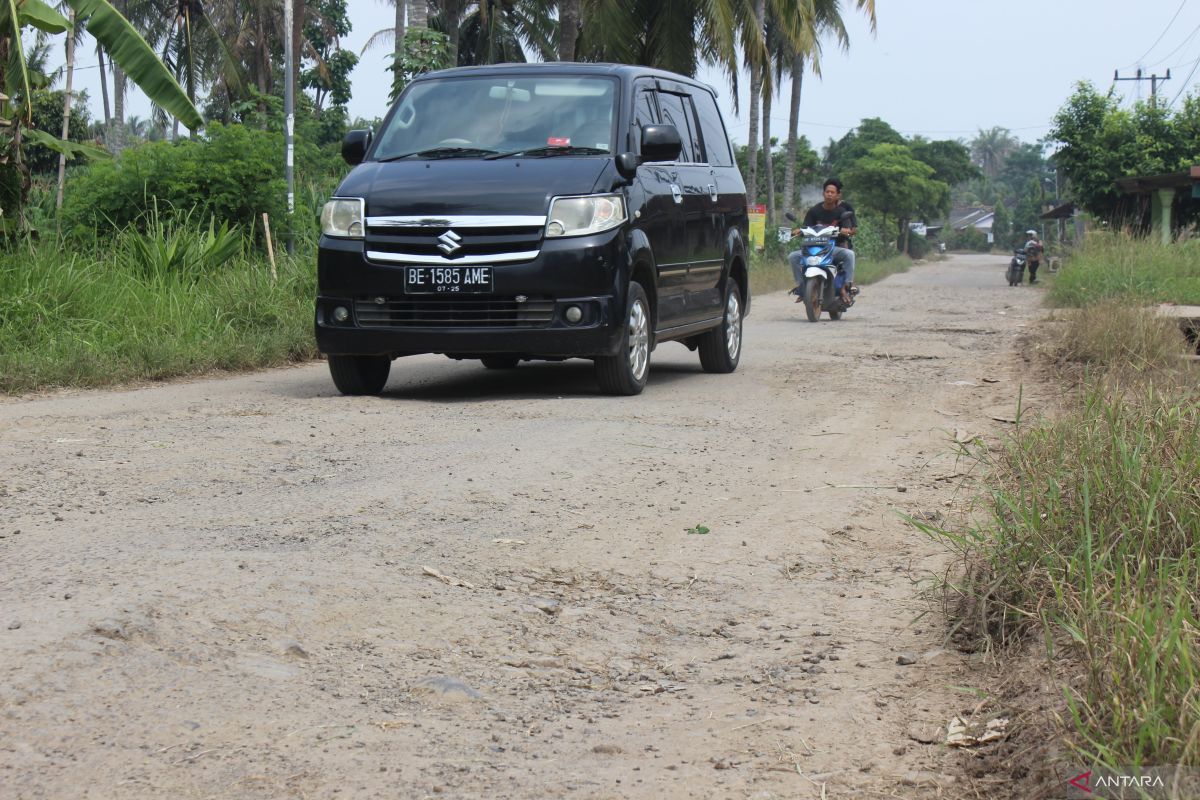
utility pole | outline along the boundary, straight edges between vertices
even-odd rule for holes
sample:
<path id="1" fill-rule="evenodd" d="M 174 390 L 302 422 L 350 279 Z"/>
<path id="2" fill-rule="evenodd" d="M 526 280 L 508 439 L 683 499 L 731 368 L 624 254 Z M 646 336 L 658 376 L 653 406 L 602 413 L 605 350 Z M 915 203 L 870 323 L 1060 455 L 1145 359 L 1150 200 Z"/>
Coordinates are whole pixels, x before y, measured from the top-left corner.
<path id="1" fill-rule="evenodd" d="M 295 90 L 293 71 L 294 50 L 293 13 L 293 0 L 284 0 L 285 66 L 284 108 L 285 116 L 285 170 L 287 190 L 287 251 L 290 256 L 294 254 L 293 217 L 294 213 L 294 94 Z"/>
<path id="2" fill-rule="evenodd" d="M 1151 96 L 1150 103 L 1152 109 L 1156 108 L 1156 99 L 1158 84 L 1171 78 L 1170 69 L 1168 69 L 1165 76 L 1160 76 L 1153 74 L 1148 77 L 1144 77 L 1142 73 L 1142 69 L 1138 68 L 1134 77 L 1123 78 L 1119 77 L 1119 71 L 1114 70 L 1114 81 L 1139 81 L 1149 80 L 1151 83 Z"/>

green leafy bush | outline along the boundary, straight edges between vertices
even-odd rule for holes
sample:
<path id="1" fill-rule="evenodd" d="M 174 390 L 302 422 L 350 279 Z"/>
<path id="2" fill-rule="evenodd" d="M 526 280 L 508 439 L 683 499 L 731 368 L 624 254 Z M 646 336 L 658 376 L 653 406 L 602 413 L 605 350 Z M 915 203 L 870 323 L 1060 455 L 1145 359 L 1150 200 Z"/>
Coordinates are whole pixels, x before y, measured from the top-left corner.
<path id="1" fill-rule="evenodd" d="M 283 135 L 238 125 L 209 124 L 206 140 L 146 143 L 124 151 L 118 161 L 93 163 L 72 182 L 63 207 L 63 230 L 75 235 L 104 235 L 148 219 L 147 213 L 156 208 L 164 220 L 197 213 L 200 218 L 251 229 L 264 211 L 282 224 L 287 205 L 282 167 Z"/>
<path id="2" fill-rule="evenodd" d="M 975 228 L 969 226 L 963 229 L 950 231 L 946 237 L 947 248 L 953 250 L 964 250 L 978 252 L 989 252 L 992 245 L 988 242 L 986 234 Z"/>
<path id="3" fill-rule="evenodd" d="M 914 233 L 910 233 L 908 241 L 908 255 L 913 258 L 924 258 L 930 253 L 932 246 L 926 237 Z"/>

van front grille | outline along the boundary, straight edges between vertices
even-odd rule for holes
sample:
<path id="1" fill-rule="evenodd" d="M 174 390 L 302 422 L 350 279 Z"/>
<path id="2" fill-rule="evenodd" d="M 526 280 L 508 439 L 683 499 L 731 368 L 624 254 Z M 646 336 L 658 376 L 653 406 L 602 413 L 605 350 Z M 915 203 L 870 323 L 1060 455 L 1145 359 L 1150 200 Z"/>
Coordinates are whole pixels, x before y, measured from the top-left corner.
<path id="1" fill-rule="evenodd" d="M 544 227 L 543 218 L 527 217 L 448 219 L 443 221 L 423 220 L 410 221 L 405 218 L 370 218 L 366 220 L 365 248 L 372 260 L 390 263 L 430 264 L 481 263 L 503 263 L 532 260 L 540 250 Z M 455 247 L 448 254 L 445 250 L 448 239 L 441 238 L 450 233 Z"/>
<path id="2" fill-rule="evenodd" d="M 387 297 L 362 297 L 355 300 L 355 314 L 359 326 L 370 328 L 392 327 L 485 328 L 546 327 L 553 321 L 555 304 L 553 300 L 535 297 L 519 303 L 513 298 L 472 299 L 457 297 L 419 299 Z"/>

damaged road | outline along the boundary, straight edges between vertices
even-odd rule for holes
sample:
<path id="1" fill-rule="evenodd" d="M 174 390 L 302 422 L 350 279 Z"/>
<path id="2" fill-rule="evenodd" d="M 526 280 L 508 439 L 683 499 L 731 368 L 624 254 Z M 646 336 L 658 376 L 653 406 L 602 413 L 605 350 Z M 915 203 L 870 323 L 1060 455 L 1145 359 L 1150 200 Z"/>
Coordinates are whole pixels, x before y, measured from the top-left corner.
<path id="1" fill-rule="evenodd" d="M 620 400 L 598 394 L 589 363 L 527 364 L 506 373 L 432 356 L 398 360 L 382 398 L 336 397 L 323 364 L 113 391 L 73 392 L 0 400 L 0 785 L 6 798 L 547 797 L 612 798 L 964 796 L 944 727 L 975 700 L 952 688 L 971 680 L 966 657 L 945 645 L 945 624 L 923 593 L 950 563 L 946 553 L 905 521 L 952 519 L 965 501 L 954 443 L 1001 435 L 1022 391 L 1015 337 L 1037 315 L 1035 290 L 1006 287 L 1000 258 L 959 256 L 871 285 L 846 319 L 811 324 L 783 292 L 755 298 L 740 369 L 732 375 L 704 375 L 694 354 L 673 343 L 655 351 L 645 394 Z M 1024 406 L 1038 405 L 1037 388 L 1024 387 Z"/>

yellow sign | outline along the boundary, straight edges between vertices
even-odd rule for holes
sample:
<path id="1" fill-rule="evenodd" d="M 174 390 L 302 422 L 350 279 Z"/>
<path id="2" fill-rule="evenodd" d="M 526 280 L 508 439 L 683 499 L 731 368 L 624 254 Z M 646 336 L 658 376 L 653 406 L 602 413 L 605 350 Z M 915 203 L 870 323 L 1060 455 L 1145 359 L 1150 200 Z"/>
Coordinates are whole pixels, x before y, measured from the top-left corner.
<path id="1" fill-rule="evenodd" d="M 756 249 L 762 249 L 765 245 L 765 226 L 766 216 L 765 209 L 762 205 L 752 206 L 749 206 L 748 219 L 749 217 L 749 236 L 752 247 Z"/>

